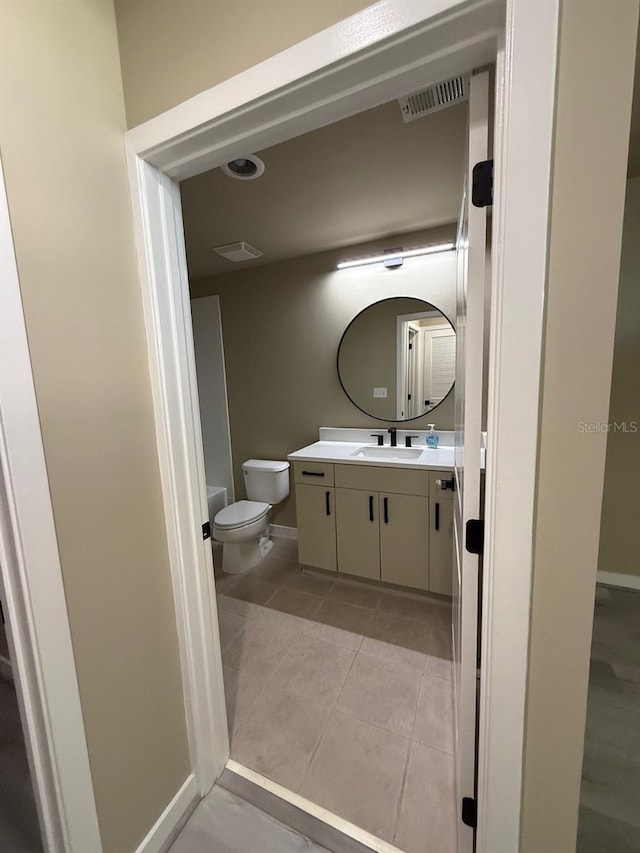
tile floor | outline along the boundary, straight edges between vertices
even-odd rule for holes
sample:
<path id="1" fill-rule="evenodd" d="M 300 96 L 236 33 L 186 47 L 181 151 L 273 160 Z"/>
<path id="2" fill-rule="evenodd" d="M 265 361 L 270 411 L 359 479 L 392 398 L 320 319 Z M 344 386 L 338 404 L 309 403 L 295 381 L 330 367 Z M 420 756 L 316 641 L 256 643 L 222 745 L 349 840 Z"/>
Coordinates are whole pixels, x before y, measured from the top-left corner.
<path id="1" fill-rule="evenodd" d="M 453 853 L 455 846 L 455 814 L 450 630 L 451 612 L 448 603 L 319 574 L 303 572 L 297 564 L 295 542 L 277 539 L 271 556 L 252 572 L 239 578 L 220 576 L 217 581 L 219 617 L 233 758 L 409 853 Z"/>
<path id="2" fill-rule="evenodd" d="M 640 591 L 604 586 L 597 586 L 592 645 L 587 717 L 578 831 L 578 853 L 640 853 Z"/>

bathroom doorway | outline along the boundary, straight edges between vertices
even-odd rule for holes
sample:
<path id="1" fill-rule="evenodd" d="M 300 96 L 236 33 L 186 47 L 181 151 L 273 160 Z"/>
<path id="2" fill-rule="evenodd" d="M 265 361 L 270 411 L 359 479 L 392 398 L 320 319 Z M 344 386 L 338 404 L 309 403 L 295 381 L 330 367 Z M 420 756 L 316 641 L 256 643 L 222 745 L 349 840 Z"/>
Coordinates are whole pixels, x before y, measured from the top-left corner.
<path id="1" fill-rule="evenodd" d="M 333 567 L 297 546 L 321 534 L 304 526 L 302 496 L 319 494 L 308 471 L 291 466 L 290 495 L 274 503 L 269 520 L 273 547 L 257 566 L 236 575 L 222 569 L 229 528 L 214 497 L 225 491 L 231 512 L 240 514 L 238 537 L 250 522 L 248 498 L 263 513 L 247 485 L 252 460 L 281 460 L 317 439 L 328 426 L 344 428 L 345 440 L 368 441 L 397 426 L 401 442 L 424 448 L 428 421 L 436 421 L 443 446 L 454 447 L 455 330 L 447 317 L 455 315 L 457 265 L 454 244 L 464 179 L 470 78 L 459 78 L 460 95 L 447 107 L 407 120 L 398 99 L 243 158 L 241 175 L 230 166 L 201 174 L 181 183 L 203 441 L 232 763 L 332 814 L 373 847 L 385 843 L 408 853 L 420 853 L 425 839 L 444 852 L 458 850 L 452 652 L 453 492 L 438 484 L 452 481 L 452 461 L 424 472 L 425 495 L 407 498 L 425 531 L 433 528 L 432 543 L 415 552 L 414 582 L 393 576 L 404 542 L 387 549 L 382 577 L 374 567 L 378 545 L 360 542 L 358 532 L 341 528 L 340 503 L 352 498 L 348 488 L 321 494 L 329 517 L 331 500 L 337 502 L 338 541 L 325 552 Z M 368 264 L 367 259 L 399 246 L 410 254 L 390 268 Z M 364 258 L 362 267 L 340 268 L 348 258 Z M 377 362 L 373 374 L 363 374 L 361 364 Z M 348 177 L 339 170 L 345 158 L 352 164 Z M 260 165 L 248 176 L 249 163 Z"/>
<path id="2" fill-rule="evenodd" d="M 166 480 L 165 496 L 181 639 L 190 669 L 186 684 L 188 724 L 197 746 L 196 779 L 200 792 L 206 792 L 228 758 L 218 693 L 206 687 L 221 683 L 216 625 L 208 615 L 210 548 L 195 538 L 205 514 L 205 486 L 193 394 L 195 377 L 191 353 L 183 333 L 189 326 L 185 300 L 186 270 L 181 237 L 182 226 L 176 180 L 200 173 L 207 167 L 221 164 L 240 138 L 254 151 L 383 102 L 382 89 L 388 98 L 411 78 L 416 84 L 421 64 L 429 63 L 430 80 L 436 77 L 435 67 L 442 60 L 442 44 L 449 44 L 445 66 L 451 73 L 453 56 L 466 70 L 491 62 L 498 50 L 498 77 L 506 98 L 495 105 L 497 116 L 510 106 L 513 68 L 505 78 L 501 12 L 490 2 L 487 6 L 460 9 L 450 6 L 424 27 L 425 9 L 397 27 L 401 40 L 386 32 L 374 49 L 360 46 L 346 66 L 337 55 L 321 74 L 298 79 L 293 89 L 286 85 L 268 102 L 269 126 L 257 120 L 257 112 L 265 107 L 262 90 L 246 109 L 247 88 L 237 91 L 233 80 L 227 94 L 236 106 L 216 120 L 214 133 L 206 115 L 219 116 L 218 92 L 205 93 L 184 112 L 168 114 L 164 123 L 154 121 L 127 134 L 134 198 L 134 212 L 143 263 L 143 294 L 151 347 L 150 360 L 157 394 L 153 397 L 160 434 L 161 463 Z M 534 65 L 527 49 L 518 53 L 517 69 L 524 80 L 537 79 L 536 98 L 527 102 L 528 126 L 534 137 L 548 138 L 553 92 L 553 50 L 545 55 L 544 74 L 541 80 L 541 48 L 555 44 L 555 11 L 546 22 L 549 39 L 536 40 Z M 519 655 L 526 647 L 526 625 L 511 632 L 510 655 L 491 668 L 481 696 L 487 734 L 499 730 L 503 743 L 519 740 L 521 728 L 512 700 L 487 703 L 489 694 L 494 698 L 495 680 L 513 667 L 520 673 Z M 539 265 L 523 271 L 532 280 L 525 299 L 505 308 L 495 329 L 495 344 L 499 348 L 507 327 L 520 329 L 516 340 L 510 335 L 510 355 L 539 335 Z M 507 802 L 509 818 L 494 824 L 501 839 L 517 834 L 519 751 L 491 789 Z M 541 221 L 520 234 L 544 268 L 546 224 L 547 190 L 528 202 L 529 213 L 535 210 Z M 522 466 L 515 481 L 498 465 L 505 446 L 496 446 L 490 457 L 494 481 L 496 465 L 501 468 L 501 497 L 512 491 L 522 494 L 535 472 L 529 464 Z M 505 158 L 502 182 L 497 185 L 504 201 L 512 196 L 511 178 L 524 172 L 524 160 Z M 522 394 L 516 412 L 508 395 L 503 398 L 493 428 L 522 421 Z M 510 536 L 529 521 L 528 507 L 515 496 L 509 507 Z M 510 277 L 505 273 L 517 262 L 509 240 L 493 282 L 501 293 Z M 525 158 L 530 169 L 532 156 L 537 157 L 543 172 L 548 168 L 548 147 L 532 145 L 528 134 Z M 405 70 L 372 78 L 368 61 L 378 66 L 382 55 Z M 508 600 L 529 595 L 525 569 L 515 585 L 510 577 Z M 505 151 L 521 150 L 512 133 L 519 124 L 500 125 Z M 501 572 L 488 603 L 492 610 L 506 592 Z M 492 570 L 507 564 L 502 542 L 492 553 Z M 494 767 L 494 752 L 480 758 L 483 769 Z M 490 527 L 496 524 L 503 508 L 491 506 Z M 495 819 L 487 800 L 484 831 Z M 410 44 L 417 48 L 416 61 L 406 65 Z M 303 97 L 303 114 L 292 108 L 293 99 Z M 295 66 L 305 65 L 309 54 L 299 52 Z M 194 689 L 193 672 L 202 672 L 204 680 Z M 535 441 L 520 431 L 519 446 Z M 306 87 L 321 82 L 322 96 Z M 495 388 L 502 388 L 508 377 L 502 372 Z M 275 70 L 282 57 L 264 63 Z M 478 36 L 469 44 L 468 25 Z M 190 594 L 197 588 L 205 593 L 199 599 Z M 392 60 L 389 51 L 398 48 L 399 56 Z M 509 204 L 503 215 L 511 223 Z M 380 33 L 374 20 L 368 21 L 374 31 Z M 201 670 L 202 661 L 209 661 L 209 669 Z M 531 125 L 532 112 L 540 118 Z M 180 395 L 187 393 L 189 406 Z"/>

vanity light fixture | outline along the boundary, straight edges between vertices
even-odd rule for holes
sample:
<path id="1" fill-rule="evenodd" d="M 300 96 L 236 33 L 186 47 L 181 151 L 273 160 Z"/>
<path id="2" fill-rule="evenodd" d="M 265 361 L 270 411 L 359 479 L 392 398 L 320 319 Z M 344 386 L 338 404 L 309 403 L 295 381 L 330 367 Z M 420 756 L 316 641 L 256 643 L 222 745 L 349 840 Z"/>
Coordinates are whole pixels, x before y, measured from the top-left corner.
<path id="1" fill-rule="evenodd" d="M 373 256 L 341 262 L 337 264 L 337 269 L 345 269 L 354 267 L 379 263 L 383 263 L 389 267 L 394 267 L 401 266 L 404 259 L 436 253 L 450 251 L 455 249 L 455 244 L 450 242 L 409 250 L 399 250 L 396 252 Z"/>

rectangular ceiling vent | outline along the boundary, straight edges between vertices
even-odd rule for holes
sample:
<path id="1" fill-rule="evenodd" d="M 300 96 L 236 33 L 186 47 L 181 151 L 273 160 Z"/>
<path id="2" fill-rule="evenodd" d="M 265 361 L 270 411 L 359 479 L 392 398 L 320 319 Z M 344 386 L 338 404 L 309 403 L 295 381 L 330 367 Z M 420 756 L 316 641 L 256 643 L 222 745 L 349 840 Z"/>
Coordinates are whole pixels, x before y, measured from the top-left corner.
<path id="1" fill-rule="evenodd" d="M 468 78 L 464 76 L 458 76 L 448 80 L 437 83 L 402 98 L 398 99 L 404 122 L 407 123 L 468 99 Z"/>
<path id="2" fill-rule="evenodd" d="M 263 252 L 254 248 L 245 242 L 241 241 L 216 247 L 214 247 L 214 251 L 219 255 L 233 262 L 238 262 L 250 260 L 258 258 L 262 256 Z"/>

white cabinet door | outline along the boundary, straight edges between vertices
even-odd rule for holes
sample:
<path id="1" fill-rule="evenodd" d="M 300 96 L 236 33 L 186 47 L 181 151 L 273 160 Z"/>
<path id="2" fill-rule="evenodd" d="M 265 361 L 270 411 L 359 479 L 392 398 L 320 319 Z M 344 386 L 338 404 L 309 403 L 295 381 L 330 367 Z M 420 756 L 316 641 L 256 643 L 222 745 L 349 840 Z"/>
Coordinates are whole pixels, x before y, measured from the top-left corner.
<path id="1" fill-rule="evenodd" d="M 336 495 L 338 571 L 348 574 L 376 580 L 380 580 L 380 560 L 378 496 L 377 492 L 345 488 L 336 488 Z"/>
<path id="2" fill-rule="evenodd" d="M 296 483 L 296 507 L 298 527 L 298 540 L 299 560 L 301 564 L 330 571 L 337 571 L 336 546 L 335 493 L 334 487 L 327 487 Z"/>
<path id="3" fill-rule="evenodd" d="M 422 496 L 381 493 L 379 497 L 381 579 L 386 582 L 411 588 L 429 590 L 429 541 L 428 498 Z"/>

